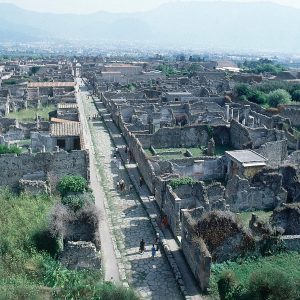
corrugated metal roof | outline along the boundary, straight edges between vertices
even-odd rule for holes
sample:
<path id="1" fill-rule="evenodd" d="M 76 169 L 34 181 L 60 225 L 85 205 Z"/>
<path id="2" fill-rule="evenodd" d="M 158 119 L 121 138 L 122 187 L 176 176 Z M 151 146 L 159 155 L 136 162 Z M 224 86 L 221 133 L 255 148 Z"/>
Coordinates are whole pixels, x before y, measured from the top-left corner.
<path id="1" fill-rule="evenodd" d="M 80 136 L 81 132 L 81 124 L 78 122 L 68 122 L 66 123 L 59 123 L 51 124 L 50 129 L 50 134 L 52 137 L 71 136 Z"/>

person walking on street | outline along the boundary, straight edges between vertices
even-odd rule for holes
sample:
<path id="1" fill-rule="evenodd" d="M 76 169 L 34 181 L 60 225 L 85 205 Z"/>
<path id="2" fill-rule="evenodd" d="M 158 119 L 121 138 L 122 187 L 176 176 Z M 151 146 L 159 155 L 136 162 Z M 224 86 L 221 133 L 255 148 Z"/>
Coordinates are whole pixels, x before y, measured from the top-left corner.
<path id="1" fill-rule="evenodd" d="M 140 254 L 143 254 L 145 250 L 145 243 L 143 238 L 140 242 L 140 249 L 139 247 Z"/>
<path id="2" fill-rule="evenodd" d="M 152 257 L 153 259 L 156 255 L 156 251 L 155 246 L 153 243 L 151 250 L 152 254 Z"/>
<path id="3" fill-rule="evenodd" d="M 142 176 L 140 176 L 139 183 L 141 188 L 143 186 L 144 182 L 144 180 Z"/>
<path id="4" fill-rule="evenodd" d="M 159 233 L 156 233 L 155 243 L 156 249 L 157 252 L 159 249 L 160 238 Z"/>

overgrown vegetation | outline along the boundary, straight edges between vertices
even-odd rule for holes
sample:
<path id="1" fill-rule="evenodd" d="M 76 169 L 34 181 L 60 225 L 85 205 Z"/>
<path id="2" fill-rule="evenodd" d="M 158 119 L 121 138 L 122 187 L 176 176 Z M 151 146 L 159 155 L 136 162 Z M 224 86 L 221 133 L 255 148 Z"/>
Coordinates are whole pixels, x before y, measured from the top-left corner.
<path id="1" fill-rule="evenodd" d="M 0 227 L 0 299 L 11 300 L 26 299 L 35 300 L 35 299 L 94 300 L 105 299 L 134 300 L 138 299 L 134 292 L 108 282 L 103 282 L 101 271 L 71 271 L 62 266 L 55 258 L 55 252 L 49 251 L 55 241 L 49 242 L 49 236 L 44 233 L 48 231 L 48 215 L 52 206 L 59 200 L 45 195 L 31 196 L 24 194 L 19 196 L 11 193 L 7 190 L 0 190 L 0 199 L 1 203 L 0 218 L 0 223 L 6 225 Z"/>
<path id="2" fill-rule="evenodd" d="M 65 177 L 61 178 L 58 184 L 58 189 L 60 193 L 63 197 L 66 196 L 71 193 L 82 193 L 86 191 L 88 187 L 87 182 L 87 180 L 81 176 L 63 176 Z"/>
<path id="3" fill-rule="evenodd" d="M 262 74 L 260 73 L 269 73 L 275 75 L 276 75 L 283 71 L 284 71 L 288 70 L 283 66 L 272 61 L 268 59 L 261 59 L 257 61 L 246 61 L 238 66 L 245 72 L 248 73 Z"/>
<path id="4" fill-rule="evenodd" d="M 18 154 L 22 153 L 22 149 L 16 146 L 11 146 L 9 147 L 4 145 L 0 145 L 0 155 L 3 154 Z"/>
<path id="5" fill-rule="evenodd" d="M 300 298 L 300 271 L 299 267 L 300 259 L 300 253 L 289 252 L 291 253 L 282 253 L 268 257 L 250 258 L 233 262 L 228 262 L 213 265 L 211 281 L 212 298 L 217 300 L 218 296 L 222 299 L 242 300 L 259 299 L 265 300 L 270 299 L 279 300 L 284 299 L 295 300 Z"/>
<path id="6" fill-rule="evenodd" d="M 67 206 L 74 211 L 77 211 L 81 209 L 87 204 L 93 204 L 94 202 L 94 198 L 92 193 L 89 193 L 88 192 L 84 193 L 70 194 L 62 198 L 61 203 L 62 201 L 62 204 Z"/>
<path id="7" fill-rule="evenodd" d="M 2 83 L 3 85 L 7 84 L 5 85 L 13 85 L 17 84 L 17 80 L 13 79 L 5 79 L 7 80 L 3 80 Z"/>
<path id="8" fill-rule="evenodd" d="M 168 77 L 179 75 L 182 73 L 172 66 L 168 64 L 161 64 L 156 68 Z"/>
<path id="9" fill-rule="evenodd" d="M 171 185 L 172 189 L 175 189 L 183 185 L 192 185 L 196 183 L 197 183 L 197 181 L 191 177 L 179 177 L 181 178 L 172 179 L 170 182 L 170 187 Z"/>
<path id="10" fill-rule="evenodd" d="M 273 82 L 271 85 L 270 83 L 257 85 L 239 84 L 237 85 L 234 90 L 237 97 L 241 100 L 247 100 L 254 103 L 261 105 L 267 105 L 272 107 L 276 107 L 283 104 L 290 104 L 292 100 L 295 101 L 299 101 L 300 94 L 298 90 L 300 86 L 299 84 L 291 84 L 279 82 Z"/>

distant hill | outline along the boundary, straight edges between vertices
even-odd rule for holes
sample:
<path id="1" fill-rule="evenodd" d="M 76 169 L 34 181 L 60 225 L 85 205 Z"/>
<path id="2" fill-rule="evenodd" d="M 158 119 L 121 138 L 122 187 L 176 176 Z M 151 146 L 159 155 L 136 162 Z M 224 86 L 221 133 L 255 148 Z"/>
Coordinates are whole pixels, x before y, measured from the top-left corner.
<path id="1" fill-rule="evenodd" d="M 271 3 L 201 2 L 173 2 L 159 7 L 148 12 L 120 14 L 101 12 L 85 15 L 38 13 L 24 10 L 10 4 L 0 3 L 1 18 L 0 27 L 0 42 L 7 41 L 40 41 L 52 39 L 60 39 L 98 42 L 99 41 L 108 40 L 113 42 L 120 41 L 134 41 L 158 43 L 163 46 L 180 46 L 235 50 L 271 50 L 287 52 L 300 52 L 300 10 Z"/>

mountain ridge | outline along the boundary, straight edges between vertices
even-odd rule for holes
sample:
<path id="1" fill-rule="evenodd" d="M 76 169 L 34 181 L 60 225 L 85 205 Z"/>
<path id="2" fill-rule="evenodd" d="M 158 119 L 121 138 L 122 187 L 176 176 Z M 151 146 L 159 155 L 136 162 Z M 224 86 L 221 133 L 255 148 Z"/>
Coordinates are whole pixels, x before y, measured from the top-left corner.
<path id="1" fill-rule="evenodd" d="M 217 2 L 192 2 L 176 2 L 164 4 L 157 8 L 145 12 L 123 13 L 113 13 L 101 11 L 90 14 L 66 14 L 40 13 L 22 9 L 12 4 L 0 3 L 0 9 L 2 17 L 0 24 L 0 42 L 4 42 L 8 39 L 18 41 L 22 32 L 27 36 L 32 36 L 32 41 L 40 41 L 52 39 L 79 40 L 83 42 L 99 42 L 106 40 L 113 42 L 124 41 L 130 41 L 151 42 L 166 47 L 171 45 L 206 48 L 240 50 L 254 49 L 270 51 L 293 52 L 299 52 L 300 46 L 300 34 L 298 30 L 300 26 L 300 9 L 293 8 L 268 2 L 255 3 Z M 14 39 L 14 31 L 18 33 Z M 11 28 L 12 35 L 8 34 Z"/>

